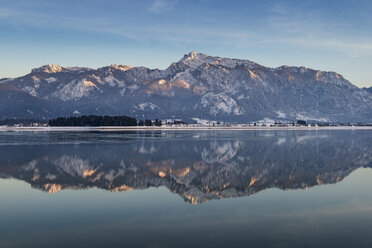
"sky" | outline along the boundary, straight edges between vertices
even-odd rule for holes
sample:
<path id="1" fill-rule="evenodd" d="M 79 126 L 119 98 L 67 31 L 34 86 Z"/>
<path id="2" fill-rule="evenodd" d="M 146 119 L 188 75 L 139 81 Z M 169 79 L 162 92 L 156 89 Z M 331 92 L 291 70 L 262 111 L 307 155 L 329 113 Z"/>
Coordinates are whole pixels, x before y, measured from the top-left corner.
<path id="1" fill-rule="evenodd" d="M 321 70 L 338 72 L 358 87 L 372 87 L 372 0 L 310 0 L 306 1 L 280 0 L 241 1 L 235 0 L 224 1 L 216 0 L 112 0 L 108 1 L 104 0 L 0 0 L 0 78 L 17 77 L 29 73 L 31 69 L 47 64 L 57 64 L 63 66 L 84 66 L 96 68 L 112 64 L 121 64 L 163 69 L 182 58 L 184 54 L 194 51 L 216 56 L 251 60 L 265 66 L 274 67 L 283 65 L 300 66 Z"/>

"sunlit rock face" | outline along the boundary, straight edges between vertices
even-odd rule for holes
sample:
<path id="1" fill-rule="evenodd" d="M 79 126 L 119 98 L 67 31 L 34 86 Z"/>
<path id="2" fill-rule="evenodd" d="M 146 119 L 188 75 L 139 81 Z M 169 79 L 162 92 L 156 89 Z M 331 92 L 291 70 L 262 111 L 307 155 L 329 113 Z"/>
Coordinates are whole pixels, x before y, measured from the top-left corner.
<path id="1" fill-rule="evenodd" d="M 19 179 L 29 183 L 35 188 L 51 193 L 57 193 L 62 190 L 85 189 L 95 187 L 115 192 L 133 190 L 142 190 L 152 187 L 164 186 L 190 203 L 196 204 L 215 199 L 248 196 L 269 188 L 290 189 L 305 189 L 313 186 L 340 182 L 353 171 L 361 167 L 372 167 L 372 135 L 368 132 L 344 132 L 340 131 L 302 132 L 275 131 L 260 133 L 253 132 L 245 133 L 238 133 L 236 137 L 223 136 L 223 132 L 212 138 L 209 132 L 192 132 L 192 136 L 186 137 L 176 132 L 131 133 L 121 136 L 115 133 L 109 136 L 103 136 L 92 134 L 80 137 L 76 134 L 70 134 L 81 144 L 77 145 L 66 144 L 66 134 L 48 133 L 42 140 L 50 145 L 22 145 L 0 146 L 0 177 Z"/>
<path id="2" fill-rule="evenodd" d="M 199 53 L 191 52 L 164 70 L 152 69 L 122 65 L 113 65 L 96 69 L 77 67 L 63 67 L 56 65 L 46 65 L 32 70 L 30 74 L 14 79 L 5 79 L 0 81 L 0 119 L 17 118 L 47 119 L 52 117 L 90 114 L 111 115 L 127 115 L 139 118 L 181 118 L 187 120 L 194 118 L 236 122 L 258 121 L 263 119 L 286 120 L 292 121 L 298 119 L 326 122 L 372 122 L 372 97 L 367 90 L 356 87 L 337 73 L 318 71 L 303 67 L 282 66 L 277 68 L 268 68 L 248 60 L 243 60 L 215 57 Z M 147 105 L 155 108 L 141 107 Z"/>

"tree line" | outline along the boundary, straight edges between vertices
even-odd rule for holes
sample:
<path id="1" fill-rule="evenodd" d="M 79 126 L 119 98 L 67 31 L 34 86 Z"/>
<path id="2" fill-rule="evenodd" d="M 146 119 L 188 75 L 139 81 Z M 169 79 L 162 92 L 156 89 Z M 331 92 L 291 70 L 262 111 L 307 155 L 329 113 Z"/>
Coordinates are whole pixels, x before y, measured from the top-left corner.
<path id="1" fill-rule="evenodd" d="M 106 116 L 88 115 L 90 116 L 83 115 L 85 116 L 69 117 L 57 117 L 59 118 L 49 120 L 48 125 L 51 126 L 160 126 L 162 125 L 161 121 L 157 119 L 154 121 L 148 119 L 144 120 L 139 120 L 138 123 L 136 118 L 125 116 Z"/>

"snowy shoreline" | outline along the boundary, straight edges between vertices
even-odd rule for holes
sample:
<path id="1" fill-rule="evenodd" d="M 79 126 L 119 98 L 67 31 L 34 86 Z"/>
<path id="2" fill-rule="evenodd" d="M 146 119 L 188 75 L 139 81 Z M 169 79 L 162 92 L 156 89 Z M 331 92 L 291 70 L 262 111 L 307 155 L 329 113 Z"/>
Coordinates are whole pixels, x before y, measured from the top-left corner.
<path id="1" fill-rule="evenodd" d="M 238 131 L 251 130 L 312 130 L 372 130 L 372 126 L 333 126 L 329 127 L 325 126 L 320 127 L 310 126 L 280 127 L 250 127 L 232 126 L 226 127 L 194 126 L 190 126 L 186 127 L 182 126 L 163 126 L 159 127 L 151 126 L 153 127 L 141 126 L 125 126 L 127 127 L 119 126 L 111 126 L 89 127 L 11 127 L 1 126 L 0 131 L 39 131 L 48 132 L 61 131 L 65 132 L 69 131 L 73 132 L 80 131 L 157 131 L 178 130 L 187 131 L 191 130 L 200 131 L 208 130 L 212 131 L 225 130 L 234 130 Z"/>

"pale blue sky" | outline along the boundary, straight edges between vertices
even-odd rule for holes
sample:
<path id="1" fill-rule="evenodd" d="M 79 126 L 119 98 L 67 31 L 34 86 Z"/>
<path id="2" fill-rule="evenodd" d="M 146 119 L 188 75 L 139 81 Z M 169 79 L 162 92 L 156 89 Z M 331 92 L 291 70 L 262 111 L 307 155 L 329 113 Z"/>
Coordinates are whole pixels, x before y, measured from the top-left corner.
<path id="1" fill-rule="evenodd" d="M 265 66 L 276 67 L 284 64 L 289 65 L 304 66 L 327 71 L 336 71 L 358 86 L 372 86 L 372 1 L 366 0 L 342 1 L 308 0 L 310 1 L 274 0 L 260 1 L 180 0 L 106 1 L 102 0 L 78 1 L 66 0 L 62 1 L 44 0 L 0 0 L 0 77 L 16 77 L 26 74 L 33 68 L 46 64 L 58 64 L 62 66 L 87 66 L 95 68 L 111 64 L 143 65 L 152 68 L 164 69 L 190 51 L 195 51 L 217 56 L 230 57 L 252 60 Z"/>

